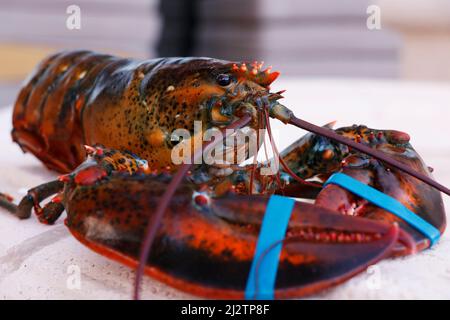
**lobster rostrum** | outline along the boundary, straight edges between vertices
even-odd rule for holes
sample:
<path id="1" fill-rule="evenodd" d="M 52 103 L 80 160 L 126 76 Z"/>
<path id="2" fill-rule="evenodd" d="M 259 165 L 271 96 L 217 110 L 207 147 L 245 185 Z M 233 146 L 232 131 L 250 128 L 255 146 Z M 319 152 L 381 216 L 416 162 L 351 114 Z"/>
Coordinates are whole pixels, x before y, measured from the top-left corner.
<path id="1" fill-rule="evenodd" d="M 380 208 L 334 184 L 322 185 L 332 174 L 341 172 L 394 198 L 443 233 L 446 225 L 444 208 L 439 190 L 449 194 L 449 190 L 432 180 L 429 169 L 410 144 L 408 135 L 397 131 L 370 129 L 362 125 L 332 130 L 331 124 L 321 128 L 296 118 L 290 110 L 279 103 L 282 92 L 270 93 L 269 85 L 279 75 L 269 69 L 263 71 L 260 63 L 240 64 L 206 58 L 166 58 L 140 62 L 82 51 L 52 55 L 40 65 L 20 93 L 14 109 L 12 138 L 25 150 L 32 152 L 50 168 L 67 174 L 56 180 L 31 189 L 17 207 L 5 196 L 0 204 L 20 218 L 28 218 L 33 207 L 41 222 L 52 224 L 66 210 L 66 225 L 75 237 L 94 251 L 138 269 L 134 296 L 138 298 L 140 277 L 145 273 L 181 290 L 211 298 L 243 298 L 267 205 L 272 193 L 314 199 L 314 203 L 295 202 L 284 240 L 272 245 L 282 245 L 275 287 L 275 298 L 300 297 L 342 282 L 385 257 L 407 254 L 430 247 L 430 240 L 420 232 L 385 209 Z M 275 156 L 283 168 L 273 176 L 262 175 L 261 170 L 267 164 L 215 168 L 206 164 L 174 166 L 169 155 L 176 144 L 171 139 L 171 131 L 182 128 L 194 133 L 194 120 L 202 120 L 203 130 L 216 126 L 228 135 L 228 129 L 267 129 Z M 271 137 L 269 117 L 313 131 L 279 153 Z M 257 263 L 255 284 L 258 285 L 258 265 L 273 247 L 269 247 Z M 211 149 L 223 141 L 203 143 L 202 149 Z M 192 160 L 200 159 L 204 150 L 193 149 Z M 53 195 L 53 199 L 42 208 L 39 203 Z M 258 136 L 258 147 L 264 141 Z"/>

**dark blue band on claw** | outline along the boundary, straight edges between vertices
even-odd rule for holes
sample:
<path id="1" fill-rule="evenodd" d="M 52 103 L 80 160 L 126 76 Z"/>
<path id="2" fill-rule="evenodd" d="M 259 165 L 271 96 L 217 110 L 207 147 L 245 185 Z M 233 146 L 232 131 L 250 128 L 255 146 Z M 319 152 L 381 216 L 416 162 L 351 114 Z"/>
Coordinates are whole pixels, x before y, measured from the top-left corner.
<path id="1" fill-rule="evenodd" d="M 245 299 L 274 299 L 274 293 L 275 283 L 282 246 L 282 241 L 285 237 L 286 232 L 293 208 L 295 204 L 295 200 L 289 198 L 276 195 L 272 195 L 268 203 L 262 224 L 250 272 L 248 277 L 245 295 Z M 258 266 L 258 279 L 256 279 L 256 269 Z M 262 260 L 260 259 L 263 254 L 265 254 Z M 279 244 L 274 246 L 277 242 Z"/>
<path id="2" fill-rule="evenodd" d="M 439 240 L 440 236 L 439 230 L 416 214 L 411 211 L 397 200 L 343 173 L 338 173 L 333 175 L 332 175 L 324 185 L 325 186 L 331 184 L 337 185 L 361 197 L 383 209 L 390 212 L 405 221 L 411 226 L 426 236 L 430 241 L 432 246 Z"/>

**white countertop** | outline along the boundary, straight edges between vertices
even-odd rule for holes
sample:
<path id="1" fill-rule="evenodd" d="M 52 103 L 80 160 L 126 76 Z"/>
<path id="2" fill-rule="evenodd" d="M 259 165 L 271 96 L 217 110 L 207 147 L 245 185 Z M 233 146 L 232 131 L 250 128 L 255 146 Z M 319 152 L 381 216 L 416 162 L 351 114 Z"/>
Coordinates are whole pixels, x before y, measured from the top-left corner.
<path id="1" fill-rule="evenodd" d="M 395 129 L 408 132 L 412 137 L 412 143 L 430 166 L 435 167 L 435 178 L 444 185 L 450 186 L 450 84 L 405 83 L 385 81 L 355 80 L 304 80 L 287 79 L 278 81 L 273 90 L 286 89 L 284 104 L 292 109 L 297 116 L 317 124 L 323 124 L 338 119 L 338 126 L 364 124 L 374 128 Z M 21 222 L 0 209 L 0 299 L 127 299 L 131 297 L 133 277 L 132 270 L 92 252 L 70 236 L 61 219 L 53 226 L 42 225 L 34 218 Z M 330 289 L 313 298 L 338 299 L 394 299 L 411 298 L 426 299 L 430 298 L 450 299 L 450 237 L 447 232 L 433 249 L 409 257 L 382 261 L 376 267 L 335 288 Z M 17 145 L 13 144 L 10 139 L 11 121 L 11 107 L 0 108 L 0 190 L 10 194 L 19 199 L 29 188 L 53 178 L 56 174 L 47 170 L 31 155 L 22 153 Z M 144 283 L 143 297 L 147 299 L 188 298 L 192 297 L 147 278 Z M 280 132 L 279 149 L 285 147 L 304 133 L 300 129 L 273 122 L 274 131 Z M 81 275 L 81 289 L 70 289 L 74 272 L 79 268 Z M 448 211 L 450 207 L 449 197 L 443 197 Z"/>

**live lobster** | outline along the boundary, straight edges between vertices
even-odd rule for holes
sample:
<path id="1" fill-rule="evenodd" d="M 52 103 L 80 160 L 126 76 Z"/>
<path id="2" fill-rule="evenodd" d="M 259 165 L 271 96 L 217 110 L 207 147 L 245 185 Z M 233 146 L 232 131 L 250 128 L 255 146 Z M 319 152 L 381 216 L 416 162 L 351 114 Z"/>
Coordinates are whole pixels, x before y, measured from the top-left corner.
<path id="1" fill-rule="evenodd" d="M 94 251 L 138 269 L 134 297 L 139 295 L 139 283 L 143 272 L 178 289 L 209 298 L 243 298 L 267 204 L 272 194 L 314 199 L 314 203 L 296 202 L 281 251 L 275 289 L 275 298 L 300 297 L 342 282 L 384 258 L 412 253 L 430 247 L 430 241 L 425 235 L 391 213 L 368 202 L 336 185 L 322 185 L 334 173 L 341 172 L 392 197 L 443 233 L 446 225 L 444 208 L 439 189 L 448 195 L 450 191 L 433 180 L 429 169 L 411 145 L 407 134 L 393 130 L 379 130 L 355 126 L 333 130 L 331 124 L 318 127 L 296 118 L 291 111 L 280 103 L 282 92 L 271 93 L 269 86 L 280 73 L 262 69 L 262 63 L 236 63 L 208 58 L 166 58 L 144 61 L 137 61 L 84 51 L 58 53 L 49 57 L 40 64 L 21 90 L 14 107 L 12 136 L 25 152 L 31 152 L 49 168 L 65 174 L 58 179 L 31 189 L 17 206 L 6 196 L 0 197 L 0 204 L 19 218 L 29 218 L 33 207 L 41 222 L 51 224 L 66 210 L 66 225 L 75 237 Z M 189 160 L 199 160 L 204 152 L 222 144 L 222 139 L 194 146 L 199 133 L 194 131 L 195 121 L 201 121 L 200 134 L 215 127 L 228 138 L 234 136 L 229 129 L 254 130 L 258 149 L 265 141 L 258 132 L 266 128 L 276 159 L 280 161 L 281 169 L 273 175 L 261 174 L 270 163 L 238 165 L 258 152 L 246 151 L 237 164 L 173 163 L 173 150 L 183 143 L 194 148 Z M 313 131 L 279 153 L 272 139 L 269 117 Z M 173 141 L 173 131 L 182 128 L 192 135 L 192 139 Z M 227 148 L 225 154 L 236 156 L 239 148 Z M 53 195 L 53 199 L 41 208 L 40 202 Z"/>

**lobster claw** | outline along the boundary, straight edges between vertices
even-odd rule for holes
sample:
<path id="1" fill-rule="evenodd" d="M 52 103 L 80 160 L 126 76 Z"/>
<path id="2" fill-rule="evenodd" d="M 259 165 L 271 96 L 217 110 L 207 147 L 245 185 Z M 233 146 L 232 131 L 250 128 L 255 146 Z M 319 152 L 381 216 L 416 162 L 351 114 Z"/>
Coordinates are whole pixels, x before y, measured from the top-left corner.
<path id="1" fill-rule="evenodd" d="M 340 283 L 360 272 L 390 254 L 394 246 L 398 241 L 402 242 L 407 246 L 414 246 L 413 242 L 396 224 L 392 225 L 355 217 L 346 216 L 330 210 L 306 203 L 297 202 L 294 208 L 280 257 L 276 283 L 275 298 L 284 298 L 301 297 Z M 242 199 L 219 199 L 214 201 L 214 211 L 225 219 L 239 224 L 250 223 L 254 225 L 260 224 L 267 199 L 247 197 L 246 201 Z M 248 244 L 252 249 L 246 252 L 250 254 L 246 256 L 241 255 L 241 259 L 228 266 L 229 270 L 233 270 L 240 264 L 246 263 L 246 269 L 250 267 L 258 234 L 256 227 L 252 232 L 236 234 L 236 238 L 251 238 Z M 222 285 L 224 289 L 232 283 L 236 283 L 236 279 L 227 279 L 228 273 L 222 273 L 223 281 Z M 246 285 L 244 281 L 240 286 Z"/>
<path id="2" fill-rule="evenodd" d="M 354 155 L 346 158 L 342 173 L 370 186 L 375 186 L 380 191 L 403 204 L 418 216 L 436 228 L 442 235 L 446 226 L 446 217 L 442 196 L 430 186 L 400 171 L 388 168 L 376 160 L 366 161 L 363 157 Z M 408 234 L 415 244 L 417 252 L 430 247 L 431 243 L 426 235 L 399 217 L 384 209 L 376 206 L 339 186 L 331 184 L 324 187 L 316 199 L 315 203 L 321 206 L 344 213 L 384 222 L 390 224 L 397 222 L 403 232 L 400 234 Z M 407 250 L 404 246 L 396 246 L 393 253 L 395 256 L 411 254 L 411 250 Z M 425 174 L 425 170 L 418 163 L 419 155 L 415 160 L 412 156 L 414 151 L 408 151 L 408 158 Z"/>
<path id="3" fill-rule="evenodd" d="M 206 195 L 204 201 L 196 201 L 198 193 L 194 192 L 189 184 L 182 184 L 175 194 L 162 220 L 145 268 L 146 274 L 182 291 L 210 298 L 227 298 L 240 299 L 244 298 L 261 226 L 269 197 L 251 196 L 229 194 L 225 197 L 213 198 Z M 393 246 L 399 241 L 408 244 L 408 238 L 397 226 L 362 218 L 347 216 L 312 204 L 297 202 L 293 209 L 280 257 L 275 289 L 275 298 L 291 298 L 304 296 L 339 283 L 360 272 L 390 254 Z M 66 224 L 77 239 L 95 251 L 132 267 L 136 267 L 146 224 L 154 219 L 154 208 L 167 186 L 167 176 L 150 177 L 146 176 L 110 175 L 108 179 L 102 179 L 92 185 L 72 186 L 65 190 L 65 207 L 68 213 Z"/>

